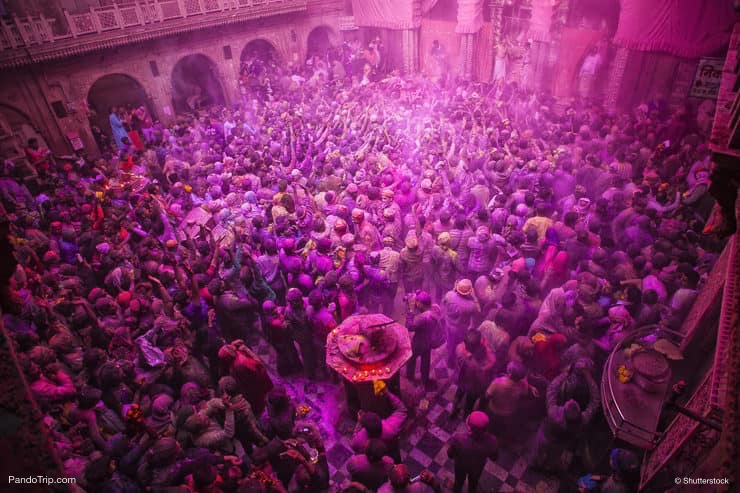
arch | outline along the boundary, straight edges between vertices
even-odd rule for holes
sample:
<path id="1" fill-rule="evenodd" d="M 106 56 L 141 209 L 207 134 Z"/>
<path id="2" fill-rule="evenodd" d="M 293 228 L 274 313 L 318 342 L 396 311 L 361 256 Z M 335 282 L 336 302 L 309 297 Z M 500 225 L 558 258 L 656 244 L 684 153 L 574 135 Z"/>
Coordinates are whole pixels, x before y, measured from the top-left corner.
<path id="1" fill-rule="evenodd" d="M 324 25 L 318 25 L 309 32 L 306 43 L 306 54 L 307 58 L 317 55 L 321 56 L 325 55 L 327 51 L 336 46 L 339 38 L 337 34 L 330 26 Z"/>
<path id="2" fill-rule="evenodd" d="M 217 65 L 211 58 L 203 54 L 192 54 L 182 57 L 175 65 L 172 72 L 172 91 L 173 107 L 176 113 L 186 113 L 196 109 L 213 105 L 222 105 L 226 103 L 226 99 Z"/>
<path id="3" fill-rule="evenodd" d="M 3 138 L 0 142 L 0 152 L 9 158 L 21 157 L 22 153 L 21 150 L 26 144 L 29 139 L 36 138 L 42 147 L 49 148 L 47 141 L 36 127 L 31 119 L 25 112 L 14 106 L 7 104 L 0 103 L 0 132 Z M 10 140 L 4 137 L 12 137 Z"/>
<path id="4" fill-rule="evenodd" d="M 256 38 L 246 43 L 241 52 L 240 59 L 243 62 L 258 59 L 267 62 L 273 61 L 278 62 L 281 58 L 278 50 L 273 42 L 263 38 Z"/>
<path id="5" fill-rule="evenodd" d="M 96 80 L 90 87 L 87 93 L 88 108 L 92 110 L 89 116 L 89 122 L 92 128 L 97 127 L 109 136 L 112 132 L 109 119 L 111 107 L 133 106 L 135 108 L 144 103 L 150 115 L 154 116 L 151 102 L 142 84 L 137 79 L 126 74 L 115 73 L 104 75 Z M 93 135 L 98 133 L 93 129 Z"/>

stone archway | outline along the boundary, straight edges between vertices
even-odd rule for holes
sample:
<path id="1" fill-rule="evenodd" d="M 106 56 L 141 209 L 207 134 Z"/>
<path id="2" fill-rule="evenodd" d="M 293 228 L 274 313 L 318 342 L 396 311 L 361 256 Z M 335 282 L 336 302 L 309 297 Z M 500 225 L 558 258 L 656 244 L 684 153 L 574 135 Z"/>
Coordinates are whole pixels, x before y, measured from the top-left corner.
<path id="1" fill-rule="evenodd" d="M 315 55 L 323 57 L 327 52 L 338 44 L 338 37 L 334 30 L 330 27 L 325 25 L 319 25 L 312 29 L 307 37 L 306 46 L 306 55 L 307 59 Z"/>
<path id="2" fill-rule="evenodd" d="M 0 154 L 11 160 L 23 157 L 23 149 L 27 144 L 28 140 L 33 138 L 37 139 L 41 147 L 49 148 L 47 141 L 34 125 L 29 116 L 19 109 L 13 106 L 5 104 L 0 104 Z"/>
<path id="3" fill-rule="evenodd" d="M 176 113 L 185 113 L 202 108 L 214 105 L 223 105 L 227 102 L 217 66 L 213 60 L 204 54 L 192 54 L 181 58 L 175 65 L 172 72 L 172 91 L 173 107 Z"/>
<path id="4" fill-rule="evenodd" d="M 100 128 L 103 134 L 112 135 L 109 117 L 111 108 L 129 107 L 134 108 L 144 104 L 152 117 L 154 117 L 152 104 L 142 84 L 137 79 L 125 74 L 115 73 L 105 75 L 97 79 L 88 90 L 87 97 L 88 106 L 91 111 L 89 120 L 94 136 L 99 134 L 94 127 Z M 97 144 L 102 152 L 106 146 L 99 140 Z"/>
<path id="5" fill-rule="evenodd" d="M 274 62 L 279 62 L 281 58 L 278 50 L 273 43 L 263 38 L 258 38 L 248 42 L 241 51 L 240 58 L 242 63 L 248 63 L 254 60 L 260 60 L 265 63 Z"/>

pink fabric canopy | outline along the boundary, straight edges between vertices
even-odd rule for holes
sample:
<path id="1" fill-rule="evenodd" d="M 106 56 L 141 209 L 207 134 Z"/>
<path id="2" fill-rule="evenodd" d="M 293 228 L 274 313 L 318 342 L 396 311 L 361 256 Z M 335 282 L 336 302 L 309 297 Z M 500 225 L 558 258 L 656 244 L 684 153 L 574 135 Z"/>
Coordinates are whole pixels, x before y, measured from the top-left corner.
<path id="1" fill-rule="evenodd" d="M 381 28 L 398 30 L 420 28 L 422 14 L 427 12 L 436 4 L 438 0 L 424 0 L 420 2 L 412 0 L 352 0 L 353 13 L 356 26 Z"/>
<path id="2" fill-rule="evenodd" d="M 363 27 L 371 27 L 391 29 L 411 29 L 418 26 L 414 18 L 414 2 L 411 0 L 353 0 L 353 12 L 356 25 Z"/>
<path id="3" fill-rule="evenodd" d="M 709 1 L 691 0 L 621 0 L 621 7 L 617 32 L 613 40 L 615 44 L 639 51 L 659 51 L 687 58 L 694 58 L 708 55 L 724 47 L 728 42 L 735 16 L 731 0 L 713 0 Z"/>
<path id="4" fill-rule="evenodd" d="M 545 42 L 550 41 L 550 31 L 553 12 L 553 4 L 552 0 L 531 0 L 532 10 L 528 36 L 535 41 L 541 41 Z"/>
<path id="5" fill-rule="evenodd" d="M 458 0 L 458 7 L 456 33 L 461 34 L 474 34 L 479 31 L 483 23 L 483 0 Z"/>

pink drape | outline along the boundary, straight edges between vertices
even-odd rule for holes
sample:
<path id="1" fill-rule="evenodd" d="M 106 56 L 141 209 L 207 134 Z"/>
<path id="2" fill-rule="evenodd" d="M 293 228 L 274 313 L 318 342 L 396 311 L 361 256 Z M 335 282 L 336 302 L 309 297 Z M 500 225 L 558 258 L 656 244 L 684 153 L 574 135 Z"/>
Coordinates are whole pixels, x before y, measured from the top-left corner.
<path id="1" fill-rule="evenodd" d="M 552 0 L 532 0 L 531 4 L 532 8 L 532 13 L 530 23 L 528 36 L 535 41 L 549 42 L 550 38 L 550 32 L 553 10 L 553 4 Z"/>
<path id="2" fill-rule="evenodd" d="M 574 96 L 576 75 L 587 52 L 599 42 L 604 37 L 604 33 L 600 31 L 576 28 L 566 28 L 562 29 L 558 62 L 554 69 L 553 94 L 557 97 L 570 97 Z"/>
<path id="3" fill-rule="evenodd" d="M 483 0 L 458 0 L 458 7 L 456 33 L 461 34 L 474 34 L 479 31 L 483 23 Z"/>
<path id="4" fill-rule="evenodd" d="M 614 44 L 641 51 L 660 51 L 682 57 L 693 58 L 708 55 L 724 47 L 728 42 L 735 16 L 731 0 L 711 0 L 707 1 L 695 0 L 621 0 L 621 7 L 617 32 L 613 40 Z"/>
<path id="5" fill-rule="evenodd" d="M 356 25 L 362 27 L 370 27 L 390 29 L 412 29 L 420 26 L 420 14 L 419 10 L 414 8 L 415 4 L 414 0 L 352 0 L 353 13 Z"/>

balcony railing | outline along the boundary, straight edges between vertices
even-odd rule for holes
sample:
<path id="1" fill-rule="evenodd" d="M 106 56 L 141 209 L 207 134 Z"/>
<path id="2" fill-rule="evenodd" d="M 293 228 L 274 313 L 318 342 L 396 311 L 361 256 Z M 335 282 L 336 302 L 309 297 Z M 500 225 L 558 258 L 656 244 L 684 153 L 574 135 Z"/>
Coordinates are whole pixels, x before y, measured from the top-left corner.
<path id="1" fill-rule="evenodd" d="M 42 15 L 22 18 L 15 16 L 9 19 L 0 19 L 0 51 L 31 47 L 65 40 L 110 32 L 138 29 L 170 23 L 183 19 L 199 17 L 204 19 L 226 17 L 236 14 L 249 14 L 268 10 L 280 13 L 306 9 L 306 0 L 136 0 L 127 4 L 114 4 L 106 7 L 90 8 L 89 12 L 71 13 L 64 9 L 64 20 L 67 25 L 53 30 L 54 19 L 47 18 Z"/>

